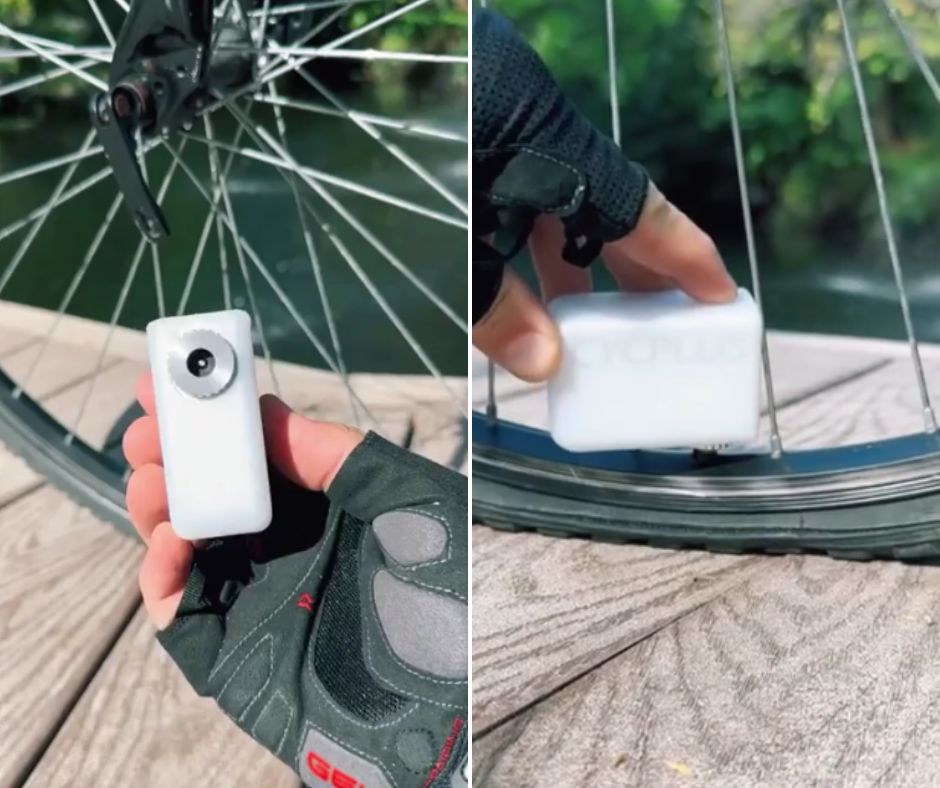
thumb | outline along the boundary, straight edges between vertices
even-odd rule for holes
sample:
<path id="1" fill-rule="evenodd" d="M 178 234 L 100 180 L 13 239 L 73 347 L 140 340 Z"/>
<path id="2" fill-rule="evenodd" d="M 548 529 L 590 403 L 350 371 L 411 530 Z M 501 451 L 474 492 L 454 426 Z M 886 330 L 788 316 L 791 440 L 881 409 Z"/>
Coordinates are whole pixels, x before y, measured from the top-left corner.
<path id="1" fill-rule="evenodd" d="M 312 490 L 323 491 L 327 490 L 348 456 L 363 439 L 363 435 L 354 428 L 339 424 L 313 420 L 293 411 L 276 396 L 268 394 L 261 397 L 261 411 L 267 455 L 272 464 L 284 475 L 295 483 Z"/>
<path id="2" fill-rule="evenodd" d="M 560 337 L 553 322 L 542 304 L 511 269 L 505 268 L 499 291 L 490 310 L 473 328 L 473 344 L 491 359 L 521 379 L 531 382 L 540 382 L 552 376 L 558 367 L 561 352 Z"/>

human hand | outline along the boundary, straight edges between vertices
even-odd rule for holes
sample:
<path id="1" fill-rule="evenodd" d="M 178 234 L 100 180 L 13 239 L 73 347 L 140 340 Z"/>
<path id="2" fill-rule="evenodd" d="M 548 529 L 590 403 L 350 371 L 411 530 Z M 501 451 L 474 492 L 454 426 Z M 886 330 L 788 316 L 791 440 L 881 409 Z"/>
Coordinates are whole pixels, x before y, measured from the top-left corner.
<path id="1" fill-rule="evenodd" d="M 491 12 L 478 12 L 474 19 L 473 58 L 474 231 L 476 236 L 473 265 L 473 344 L 506 369 L 525 380 L 540 381 L 552 376 L 560 360 L 560 338 L 542 303 L 562 294 L 591 291 L 592 284 L 587 265 L 599 255 L 622 291 L 648 291 L 678 287 L 702 302 L 724 302 L 734 299 L 737 290 L 711 238 L 662 195 L 640 166 L 630 161 L 565 98 L 539 58 L 504 19 Z M 527 239 L 541 288 L 540 301 L 484 240 L 500 227 Z"/>
<path id="2" fill-rule="evenodd" d="M 123 440 L 125 457 L 133 471 L 127 485 L 126 502 L 129 515 L 147 550 L 138 576 L 144 606 L 157 629 L 165 629 L 174 618 L 189 576 L 195 545 L 176 536 L 171 527 L 156 415 L 152 378 L 148 372 L 137 381 L 137 399 L 146 414 L 127 427 Z M 267 458 L 277 470 L 298 485 L 314 491 L 326 490 L 349 455 L 364 438 L 360 432 L 348 426 L 308 419 L 295 413 L 276 397 L 267 394 L 260 400 Z"/>
<path id="3" fill-rule="evenodd" d="M 360 785 L 382 788 L 466 786 L 468 686 L 467 480 L 370 433 L 365 436 L 347 427 L 305 419 L 271 396 L 262 398 L 262 416 L 272 489 L 272 523 L 263 533 L 194 545 L 178 538 L 170 528 L 151 383 L 146 375 L 138 385 L 138 398 L 147 413 L 125 432 L 124 450 L 134 470 L 127 487 L 128 511 L 148 549 L 139 576 L 147 611 L 159 630 L 158 638 L 200 696 L 210 696 L 244 730 L 298 772 L 307 785 Z"/>

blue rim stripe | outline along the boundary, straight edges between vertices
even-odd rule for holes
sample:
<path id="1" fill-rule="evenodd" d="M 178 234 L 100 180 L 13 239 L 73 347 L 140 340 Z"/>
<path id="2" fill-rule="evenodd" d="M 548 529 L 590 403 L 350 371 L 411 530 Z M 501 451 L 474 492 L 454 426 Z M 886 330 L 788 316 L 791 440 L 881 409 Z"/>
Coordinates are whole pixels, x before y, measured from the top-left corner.
<path id="1" fill-rule="evenodd" d="M 472 432 L 474 449 L 490 449 L 529 457 L 541 461 L 592 469 L 650 475 L 697 475 L 720 476 L 797 475 L 842 472 L 911 461 L 940 454 L 940 437 L 936 434 L 919 433 L 885 440 L 832 448 L 787 452 L 775 459 L 766 454 L 715 456 L 705 463 L 686 452 L 624 451 L 574 453 L 559 447 L 545 431 L 502 420 L 493 423 L 482 413 L 474 412 L 472 416 Z"/>

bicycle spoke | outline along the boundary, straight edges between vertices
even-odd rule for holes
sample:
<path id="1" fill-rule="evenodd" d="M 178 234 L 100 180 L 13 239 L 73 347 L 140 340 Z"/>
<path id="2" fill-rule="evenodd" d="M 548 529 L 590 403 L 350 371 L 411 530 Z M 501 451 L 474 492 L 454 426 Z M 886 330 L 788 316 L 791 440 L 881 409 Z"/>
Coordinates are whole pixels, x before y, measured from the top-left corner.
<path id="1" fill-rule="evenodd" d="M 353 119 L 357 118 L 372 125 L 386 127 L 409 134 L 439 140 L 467 144 L 468 138 L 462 134 L 428 126 L 416 122 L 394 119 L 379 115 L 352 110 L 347 113 L 326 105 L 284 96 L 271 96 L 258 93 L 254 96 L 255 100 L 269 104 L 333 117 Z"/>
<path id="2" fill-rule="evenodd" d="M 464 408 L 433 362 L 416 341 L 394 311 L 377 290 L 371 280 L 331 228 L 307 202 L 306 207 L 360 280 L 367 289 L 431 374 L 438 379 L 465 417 L 466 415 Z M 273 151 L 291 163 L 293 171 L 300 175 L 295 161 L 291 160 L 288 153 L 279 146 L 259 124 L 252 124 L 249 118 L 242 117 L 237 108 L 230 108 L 232 114 L 245 128 L 248 134 L 258 143 L 256 132 Z M 323 187 L 315 188 L 316 192 L 325 198 Z"/>
<path id="3" fill-rule="evenodd" d="M 216 148 L 210 146 L 209 152 L 214 182 L 221 196 L 225 212 L 228 218 L 231 233 L 235 242 L 235 251 L 244 282 L 253 319 L 258 331 L 261 348 L 269 370 L 276 393 L 279 397 L 281 393 L 260 313 L 258 309 L 247 265 L 245 261 L 243 252 L 238 240 L 242 236 L 239 232 L 227 182 L 221 175 Z M 209 115 L 205 115 L 203 119 L 207 137 L 210 141 L 214 140 L 213 128 Z"/>
<path id="4" fill-rule="evenodd" d="M 18 33 L 0 22 L 0 33 L 16 41 L 43 59 L 61 67 L 100 90 L 107 91 L 108 87 L 106 83 L 69 63 L 56 54 L 42 48 L 31 41 L 28 37 Z M 71 54 L 88 54 L 88 49 L 76 50 Z"/>
<path id="5" fill-rule="evenodd" d="M 56 208 L 95 185 L 111 173 L 111 169 L 109 165 L 64 192 L 58 199 L 52 207 Z M 0 241 L 24 228 L 42 216 L 46 206 L 40 206 L 24 216 L 0 229 Z"/>
<path id="6" fill-rule="evenodd" d="M 619 102 L 617 78 L 617 66 L 615 36 L 615 22 L 613 4 L 613 0 L 605 0 L 605 12 L 607 39 L 608 59 L 609 101 L 610 106 L 612 130 L 612 138 L 619 147 L 621 143 L 621 135 L 619 111 Z"/>
<path id="7" fill-rule="evenodd" d="M 263 5 L 261 10 L 257 43 L 259 46 L 264 44 L 270 10 L 271 0 L 263 0 Z M 253 15 L 249 12 L 249 18 Z"/>
<path id="8" fill-rule="evenodd" d="M 908 51 L 928 85 L 936 101 L 940 104 L 940 84 L 929 65 L 923 52 L 918 46 L 910 32 L 889 0 L 881 0 L 883 6 L 902 38 Z M 937 10 L 938 20 L 940 22 L 940 9 Z"/>
<path id="9" fill-rule="evenodd" d="M 72 162 L 57 184 L 50 198 L 41 209 L 37 219 L 11 259 L 0 278 L 0 292 L 1 294 L 27 254 L 49 215 L 61 204 L 61 197 L 71 181 L 82 160 L 81 157 Z M 89 130 L 78 153 L 83 153 L 90 148 L 95 137 L 95 130 Z"/>
<path id="10" fill-rule="evenodd" d="M 24 78 L 0 87 L 0 97 L 12 94 L 22 90 L 37 86 L 71 73 L 68 69 L 57 67 L 44 73 Z M 85 68 L 97 62 L 91 59 L 87 59 L 75 64 L 76 68 Z"/>
<path id="11" fill-rule="evenodd" d="M 164 293 L 160 259 L 158 246 L 155 242 L 150 245 L 152 267 L 153 271 L 158 317 L 162 318 L 166 316 Z M 149 178 L 144 156 L 141 153 L 138 157 L 139 163 L 145 182 L 149 182 Z M 181 154 L 185 146 L 187 139 L 182 139 L 179 149 Z"/>
<path id="12" fill-rule="evenodd" d="M 209 217 L 214 219 L 219 258 L 222 287 L 223 306 L 226 310 L 232 308 L 231 286 L 227 254 L 227 247 L 223 225 L 220 214 L 214 214 L 210 212 Z M 210 174 L 213 186 L 213 205 L 219 205 L 221 201 L 220 185 L 221 180 L 217 171 L 217 157 L 214 153 L 214 148 L 210 145 L 207 150 L 210 167 Z M 229 152 L 229 163 L 234 157 L 234 153 Z M 210 127 L 206 124 L 207 132 Z"/>
<path id="13" fill-rule="evenodd" d="M 338 374 L 338 366 L 320 339 L 307 323 L 299 311 L 280 286 L 277 281 L 246 239 L 240 236 L 233 236 L 242 248 L 245 254 L 258 271 L 305 336 L 333 372 Z M 222 215 L 223 221 L 232 232 L 226 215 L 213 203 L 209 194 L 187 164 L 178 158 L 181 168 L 208 204 L 212 212 Z M 361 399 L 357 394 L 355 394 L 357 402 L 373 423 L 379 425 L 377 421 L 366 404 Z"/>
<path id="14" fill-rule="evenodd" d="M 213 226 L 216 226 L 220 247 L 220 260 L 223 288 L 223 304 L 225 309 L 231 309 L 231 298 L 227 262 L 224 257 L 225 253 L 224 235 L 221 221 L 216 213 L 210 210 L 207 214 L 187 277 L 176 314 L 180 316 L 184 312 L 190 296 L 194 281 L 202 260 L 209 235 Z M 235 157 L 235 153 L 229 153 L 223 167 L 222 177 L 227 177 Z M 244 131 L 239 127 L 236 131 L 233 140 L 236 145 Z M 215 185 L 216 177 L 212 170 L 214 159 L 210 156 L 210 174 Z M 213 204 L 218 206 L 220 197 L 214 188 L 213 195 Z"/>
<path id="15" fill-rule="evenodd" d="M 284 151 L 262 126 L 252 124 L 236 112 L 231 112 L 260 147 L 262 142 L 286 162 L 290 171 L 298 175 L 302 180 L 343 218 L 384 257 L 439 309 L 460 328 L 466 333 L 466 322 L 460 317 L 417 277 L 396 257 L 354 216 L 321 185 L 305 176 L 304 169 Z"/>
<path id="16" fill-rule="evenodd" d="M 248 12 L 249 17 L 264 17 L 274 18 L 274 17 L 314 10 L 318 10 L 340 6 L 344 7 L 372 2 L 377 2 L 377 0 L 323 0 L 320 2 L 303 2 L 277 6 L 268 10 L 266 14 L 260 9 L 255 9 Z"/>
<path id="17" fill-rule="evenodd" d="M 204 255 L 206 245 L 213 226 L 213 213 L 209 212 L 202 228 L 192 262 L 188 271 L 182 294 L 175 314 L 179 316 L 183 314 L 188 303 L 193 285 Z M 224 308 L 229 308 L 227 303 Z"/>
<path id="18" fill-rule="evenodd" d="M 320 48 L 320 54 L 301 57 L 298 67 L 322 55 L 323 52 L 335 49 L 373 30 L 383 26 L 397 18 L 427 3 L 431 0 L 413 0 L 410 3 L 384 15 L 363 26 L 340 37 Z M 278 58 L 261 74 L 259 79 L 254 86 L 247 86 L 241 91 L 255 89 L 278 77 L 296 69 L 290 64 L 275 65 L 282 59 Z M 239 90 L 237 92 L 220 103 L 227 103 L 240 95 Z M 301 40 L 310 40 L 308 35 Z M 345 8 L 340 10 L 345 12 Z"/>
<path id="19" fill-rule="evenodd" d="M 57 308 L 56 313 L 45 335 L 39 351 L 31 363 L 21 382 L 17 385 L 13 392 L 13 397 L 18 397 L 26 389 L 35 371 L 51 344 L 52 338 L 56 332 L 74 296 L 81 284 L 94 258 L 114 220 L 123 198 L 122 194 L 118 192 L 96 232 L 81 262 Z"/>
<path id="20" fill-rule="evenodd" d="M 369 49 L 346 49 L 326 47 L 282 47 L 274 45 L 265 50 L 282 57 L 289 62 L 293 58 L 315 59 L 315 58 L 360 60 L 368 62 L 385 61 L 440 64 L 445 65 L 467 65 L 469 60 L 467 55 L 455 55 Z"/>
<path id="21" fill-rule="evenodd" d="M 725 16 L 724 0 L 715 0 L 715 11 L 724 72 L 735 155 L 736 167 L 753 293 L 758 309 L 763 314 L 761 289 L 754 231 L 753 227 L 741 130 L 737 110 L 736 93 L 730 47 Z M 770 452 L 773 457 L 779 456 L 783 448 L 779 429 L 767 337 L 766 321 L 762 330 L 762 356 L 763 376 L 770 426 Z"/>
<path id="22" fill-rule="evenodd" d="M 88 3 L 103 33 L 107 39 L 112 49 L 116 46 L 115 38 L 96 1 L 97 0 L 87 0 Z"/>
<path id="23" fill-rule="evenodd" d="M 145 248 L 149 242 L 145 238 L 141 237 L 109 321 L 107 332 L 96 359 L 89 382 L 71 426 L 64 439 L 67 444 L 72 442 L 92 396 L 114 334 L 115 329 L 122 313 L 129 293 L 144 255 Z M 157 201 L 163 202 L 180 160 L 177 156 L 177 152 L 167 145 L 174 157 L 167 170 L 158 192 Z"/>
<path id="24" fill-rule="evenodd" d="M 212 142 L 196 134 L 188 133 L 186 136 L 217 148 L 234 152 L 245 157 L 270 164 L 279 169 L 293 170 L 295 167 L 312 181 L 321 181 L 354 193 L 359 194 L 404 210 L 463 230 L 467 230 L 467 223 L 462 220 L 403 199 L 321 171 L 294 163 L 256 149 L 239 147 L 216 140 Z M 227 108 L 232 109 L 230 104 Z"/>
<path id="25" fill-rule="evenodd" d="M 107 91 L 108 87 L 106 83 L 69 63 L 57 55 L 41 48 L 0 22 L 0 33 L 12 38 L 41 57 L 61 67 L 100 90 Z"/>
<path id="26" fill-rule="evenodd" d="M 881 167 L 859 65 L 843 0 L 837 0 L 843 31 L 844 43 L 868 153 L 871 170 L 877 195 L 881 222 L 885 233 L 892 270 L 898 291 L 899 301 L 917 381 L 925 423 L 925 431 L 931 433 L 936 431 L 937 425 L 930 398 L 903 277 L 903 273 L 886 196 Z"/>
<path id="27" fill-rule="evenodd" d="M 442 374 L 421 345 L 408 329 L 397 313 L 382 295 L 380 291 L 342 241 L 337 236 L 330 225 L 322 220 L 319 215 L 308 203 L 306 207 L 343 258 L 360 281 L 431 375 L 437 380 L 465 418 L 467 414 L 463 403 L 447 382 Z"/>
<path id="28" fill-rule="evenodd" d="M 345 103 L 341 100 L 320 81 L 302 69 L 298 69 L 297 74 L 309 84 L 320 92 L 323 96 L 366 134 L 381 145 L 385 150 L 403 164 L 420 179 L 433 189 L 448 202 L 466 215 L 468 212 L 466 204 L 461 200 L 437 178 L 394 143 L 387 141 L 378 130 L 366 122 L 353 116 Z"/>
<path id="29" fill-rule="evenodd" d="M 20 32 L 20 35 L 25 39 L 35 44 L 41 48 L 51 49 L 56 54 L 63 56 L 88 56 L 98 62 L 109 62 L 113 52 L 112 47 L 100 46 L 79 46 L 33 34 Z"/>
<path id="30" fill-rule="evenodd" d="M 11 182 L 83 160 L 103 152 L 103 148 L 99 146 L 93 146 L 86 149 L 82 149 L 76 152 L 53 158 L 36 164 L 28 165 L 0 176 L 0 186 Z"/>
<path id="31" fill-rule="evenodd" d="M 307 221 L 302 202 L 295 178 L 291 177 L 287 179 L 291 191 L 302 233 L 306 250 L 311 266 L 334 352 L 343 384 L 349 395 L 351 413 L 356 424 L 359 425 L 359 415 L 356 407 L 334 318 L 313 236 Z M 276 104 L 272 106 L 280 139 L 285 151 L 289 151 L 287 139 L 287 129 L 280 106 Z M 268 86 L 273 98 L 278 95 L 272 82 Z M 240 124 L 239 129 L 244 129 Z"/>
<path id="32" fill-rule="evenodd" d="M 496 389 L 495 384 L 496 368 L 495 363 L 491 360 L 487 358 L 487 393 L 486 414 L 488 421 L 491 425 L 495 424 L 498 418 L 498 412 L 496 398 Z"/>

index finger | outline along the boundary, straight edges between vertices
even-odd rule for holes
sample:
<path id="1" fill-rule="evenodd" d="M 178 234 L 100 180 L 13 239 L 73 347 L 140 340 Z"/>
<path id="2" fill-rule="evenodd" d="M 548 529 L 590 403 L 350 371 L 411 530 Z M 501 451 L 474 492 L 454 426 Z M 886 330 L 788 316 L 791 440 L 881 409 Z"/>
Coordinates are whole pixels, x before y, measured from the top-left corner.
<path id="1" fill-rule="evenodd" d="M 674 280 L 677 286 L 697 300 L 712 303 L 732 301 L 737 295 L 737 287 L 727 270 L 715 244 L 709 236 L 681 211 L 669 202 L 651 181 L 648 197 L 637 225 L 631 233 L 605 246 L 605 256 L 625 256 L 646 268 Z"/>

